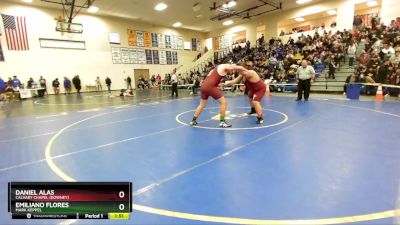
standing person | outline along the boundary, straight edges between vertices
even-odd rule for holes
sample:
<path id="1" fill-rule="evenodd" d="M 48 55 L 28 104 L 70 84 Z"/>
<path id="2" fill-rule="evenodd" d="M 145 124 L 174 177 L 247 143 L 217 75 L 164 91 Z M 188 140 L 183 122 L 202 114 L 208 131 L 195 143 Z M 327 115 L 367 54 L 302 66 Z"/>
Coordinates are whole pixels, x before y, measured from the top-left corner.
<path id="1" fill-rule="evenodd" d="M 156 78 L 157 82 L 157 83 L 160 87 L 161 83 L 162 79 L 161 80 L 161 76 L 159 73 Z"/>
<path id="2" fill-rule="evenodd" d="M 176 74 L 176 69 L 174 69 L 171 76 L 171 83 L 172 87 L 171 88 L 172 93 L 171 95 L 173 98 L 175 93 L 176 97 L 178 97 L 178 76 Z"/>
<path id="3" fill-rule="evenodd" d="M 302 60 L 301 68 L 300 66 L 297 70 L 297 72 L 296 77 L 298 85 L 298 96 L 296 100 L 297 101 L 301 101 L 303 96 L 303 90 L 304 92 L 304 97 L 305 101 L 308 101 L 311 84 L 311 79 L 315 79 L 315 72 L 313 67 L 308 65 L 308 64 L 307 60 Z"/>
<path id="4" fill-rule="evenodd" d="M 352 67 L 353 67 L 354 60 L 356 56 L 356 47 L 357 49 L 355 42 L 352 41 L 352 42 L 349 47 L 348 46 L 347 52 L 349 59 L 349 66 Z"/>
<path id="5" fill-rule="evenodd" d="M 105 80 L 106 86 L 107 84 L 108 92 L 111 93 L 111 83 L 112 83 L 110 78 L 107 76 Z"/>
<path id="6" fill-rule="evenodd" d="M 219 102 L 220 106 L 220 122 L 219 126 L 223 128 L 227 128 L 233 126 L 225 121 L 225 116 L 227 105 L 227 103 L 222 91 L 219 88 L 220 83 L 223 77 L 224 77 L 228 74 L 235 72 L 243 68 L 233 64 L 220 64 L 212 70 L 210 72 L 206 78 L 202 83 L 201 88 L 201 98 L 200 103 L 195 111 L 194 116 L 190 124 L 190 125 L 194 126 L 198 124 L 197 119 L 200 115 L 203 110 L 206 106 L 207 100 L 210 96 Z"/>
<path id="7" fill-rule="evenodd" d="M 376 83 L 378 83 L 385 84 L 388 78 L 389 65 L 390 63 L 389 59 L 385 59 L 384 61 L 379 67 L 376 79 L 375 78 Z"/>
<path id="8" fill-rule="evenodd" d="M 78 94 L 80 94 L 81 88 L 81 81 L 78 75 L 77 75 L 73 78 L 72 83 L 74 84 L 75 88 L 76 89 Z"/>
<path id="9" fill-rule="evenodd" d="M 46 79 L 42 78 L 44 77 L 42 76 L 41 75 L 39 81 L 41 88 L 44 88 L 44 94 L 48 94 L 47 89 Z"/>
<path id="10" fill-rule="evenodd" d="M 95 81 L 98 93 L 100 91 L 102 91 L 102 87 L 101 82 L 99 77 L 97 77 Z"/>
<path id="11" fill-rule="evenodd" d="M 66 77 L 64 77 L 64 83 L 65 95 L 68 95 L 66 94 L 70 95 L 71 91 L 71 81 Z"/>
<path id="12" fill-rule="evenodd" d="M 127 85 L 127 89 L 133 90 L 132 89 L 131 81 L 132 81 L 129 75 L 126 79 Z"/>
<path id="13" fill-rule="evenodd" d="M 30 78 L 27 83 L 27 84 L 26 88 L 29 89 L 35 89 L 35 80 L 34 82 L 33 78 Z"/>
<path id="14" fill-rule="evenodd" d="M 249 103 L 251 107 L 251 111 L 247 115 L 257 114 L 257 124 L 264 124 L 263 115 L 263 109 L 260 102 L 264 96 L 266 91 L 266 87 L 265 83 L 254 70 L 249 70 L 250 67 L 245 64 L 241 64 L 244 68 L 240 70 L 240 75 L 232 81 L 226 81 L 224 85 L 226 86 L 230 86 L 236 83 L 240 83 L 242 81 L 249 88 L 248 99 Z"/>
<path id="15" fill-rule="evenodd" d="M 155 87 L 156 85 L 156 80 L 155 75 L 152 75 L 151 79 L 151 83 L 152 87 Z"/>
<path id="16" fill-rule="evenodd" d="M 55 95 L 59 95 L 59 94 L 60 88 L 59 90 L 60 83 L 57 77 L 52 83 L 53 90 Z"/>
<path id="17" fill-rule="evenodd" d="M 162 83 L 162 79 L 160 74 L 158 74 L 156 78 L 157 84 L 159 88 L 160 91 L 161 89 Z"/>
<path id="18" fill-rule="evenodd" d="M 332 56 L 329 63 L 329 73 L 328 71 L 329 76 L 328 78 L 336 79 L 335 78 L 335 71 L 337 67 L 336 61 L 334 57 L 335 56 Z"/>

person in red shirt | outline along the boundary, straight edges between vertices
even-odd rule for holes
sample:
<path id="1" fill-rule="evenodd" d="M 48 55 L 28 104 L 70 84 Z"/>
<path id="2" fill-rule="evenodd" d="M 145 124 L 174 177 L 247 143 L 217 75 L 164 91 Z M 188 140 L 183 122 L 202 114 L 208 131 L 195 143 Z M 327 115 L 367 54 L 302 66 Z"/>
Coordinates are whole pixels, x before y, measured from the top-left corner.
<path id="1" fill-rule="evenodd" d="M 159 87 L 161 85 L 161 81 L 162 81 L 160 74 L 158 74 L 156 78 L 157 84 Z"/>
<path id="2" fill-rule="evenodd" d="M 203 110 L 206 106 L 207 100 L 210 96 L 216 100 L 220 103 L 220 122 L 219 126 L 223 128 L 227 128 L 233 126 L 225 121 L 225 116 L 227 105 L 226 100 L 223 93 L 220 89 L 220 84 L 223 77 L 227 75 L 235 72 L 240 69 L 244 68 L 233 64 L 220 64 L 210 71 L 210 72 L 206 78 L 202 83 L 201 88 L 201 98 L 200 103 L 195 111 L 194 116 L 190 124 L 193 126 L 197 125 L 197 119 L 200 115 Z"/>
<path id="3" fill-rule="evenodd" d="M 266 86 L 264 82 L 254 70 L 249 70 L 251 66 L 242 63 L 243 69 L 237 69 L 240 71 L 240 75 L 236 78 L 234 80 L 225 82 L 224 86 L 230 86 L 237 83 L 243 82 L 249 89 L 248 97 L 249 103 L 251 107 L 251 111 L 248 113 L 249 115 L 257 113 L 257 124 L 264 124 L 263 115 L 263 109 L 260 103 L 265 94 L 266 90 Z"/>

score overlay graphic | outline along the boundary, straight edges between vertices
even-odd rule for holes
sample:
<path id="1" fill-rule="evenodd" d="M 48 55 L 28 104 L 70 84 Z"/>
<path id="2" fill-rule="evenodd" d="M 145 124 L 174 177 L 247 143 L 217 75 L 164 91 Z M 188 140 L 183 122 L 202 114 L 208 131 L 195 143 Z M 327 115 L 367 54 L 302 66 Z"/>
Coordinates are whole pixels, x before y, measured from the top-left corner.
<path id="1" fill-rule="evenodd" d="M 8 185 L 8 210 L 13 219 L 120 219 L 129 219 L 132 208 L 132 182 L 10 182 Z"/>

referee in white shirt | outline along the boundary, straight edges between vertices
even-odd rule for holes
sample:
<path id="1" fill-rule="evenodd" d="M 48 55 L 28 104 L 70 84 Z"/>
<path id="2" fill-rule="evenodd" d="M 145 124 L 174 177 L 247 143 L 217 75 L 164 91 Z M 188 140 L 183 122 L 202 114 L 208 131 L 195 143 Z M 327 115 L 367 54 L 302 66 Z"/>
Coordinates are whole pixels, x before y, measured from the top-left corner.
<path id="1" fill-rule="evenodd" d="M 173 98 L 175 93 L 176 97 L 178 97 L 178 78 L 176 74 L 176 69 L 174 69 L 172 73 L 171 80 L 172 88 L 171 86 L 172 93 L 171 97 L 172 96 Z"/>
<path id="2" fill-rule="evenodd" d="M 296 100 L 296 101 L 300 101 L 302 100 L 303 90 L 304 92 L 304 97 L 305 101 L 308 101 L 310 90 L 311 84 L 311 80 L 315 78 L 315 71 L 313 67 L 308 65 L 308 64 L 307 60 L 302 60 L 302 66 L 298 68 L 296 76 L 298 85 L 298 96 Z"/>

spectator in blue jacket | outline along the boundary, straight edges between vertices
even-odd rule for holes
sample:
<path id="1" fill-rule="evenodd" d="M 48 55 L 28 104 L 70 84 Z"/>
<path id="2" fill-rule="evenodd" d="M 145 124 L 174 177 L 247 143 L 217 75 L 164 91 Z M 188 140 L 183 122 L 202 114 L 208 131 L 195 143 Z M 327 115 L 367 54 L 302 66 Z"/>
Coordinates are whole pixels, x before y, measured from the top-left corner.
<path id="1" fill-rule="evenodd" d="M 66 94 L 70 95 L 71 91 L 71 81 L 66 77 L 64 77 L 64 83 L 65 95 L 68 95 Z"/>
<path id="2" fill-rule="evenodd" d="M 6 85 L 5 84 L 4 80 L 0 77 L 0 93 L 4 92 L 5 90 Z"/>
<path id="3" fill-rule="evenodd" d="M 16 77 L 18 76 L 13 76 L 12 84 L 13 88 L 19 88 L 21 85 L 21 81 Z"/>

